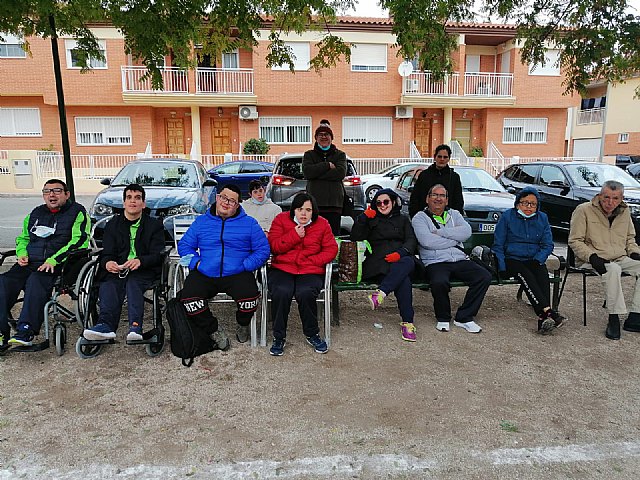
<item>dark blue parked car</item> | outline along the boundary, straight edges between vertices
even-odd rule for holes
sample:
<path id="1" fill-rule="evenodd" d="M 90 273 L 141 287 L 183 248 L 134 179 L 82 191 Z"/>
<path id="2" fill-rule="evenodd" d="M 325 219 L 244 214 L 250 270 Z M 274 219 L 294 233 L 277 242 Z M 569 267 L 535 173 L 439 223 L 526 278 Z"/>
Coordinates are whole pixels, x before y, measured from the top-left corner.
<path id="1" fill-rule="evenodd" d="M 197 161 L 177 159 L 143 159 L 128 163 L 116 175 L 113 179 L 105 178 L 100 183 L 109 186 L 98 193 L 90 209 L 90 214 L 93 224 L 111 215 L 123 212 L 123 190 L 128 184 L 137 183 L 145 187 L 146 197 L 146 206 L 151 216 L 156 217 L 165 222 L 167 241 L 172 239 L 172 223 L 164 221 L 169 217 L 176 215 L 204 213 L 210 204 L 215 201 L 216 180 L 209 178 L 203 165 Z M 98 240 L 102 237 L 99 225 L 94 235 Z"/>
<path id="2" fill-rule="evenodd" d="M 208 172 L 209 176 L 217 181 L 220 187 L 228 183 L 232 183 L 238 185 L 241 190 L 243 199 L 249 198 L 249 193 L 248 189 L 249 183 L 253 180 L 260 180 L 266 185 L 271 177 L 274 164 L 266 162 L 256 161 L 233 161 L 211 168 Z"/>

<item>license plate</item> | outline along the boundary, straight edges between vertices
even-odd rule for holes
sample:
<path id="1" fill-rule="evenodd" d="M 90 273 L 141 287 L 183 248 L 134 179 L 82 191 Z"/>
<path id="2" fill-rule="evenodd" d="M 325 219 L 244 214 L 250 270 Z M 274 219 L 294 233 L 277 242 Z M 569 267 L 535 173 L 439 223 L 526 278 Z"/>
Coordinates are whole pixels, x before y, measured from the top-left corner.
<path id="1" fill-rule="evenodd" d="M 480 233 L 481 232 L 491 232 L 495 231 L 495 225 L 497 224 L 480 224 L 478 225 Z"/>

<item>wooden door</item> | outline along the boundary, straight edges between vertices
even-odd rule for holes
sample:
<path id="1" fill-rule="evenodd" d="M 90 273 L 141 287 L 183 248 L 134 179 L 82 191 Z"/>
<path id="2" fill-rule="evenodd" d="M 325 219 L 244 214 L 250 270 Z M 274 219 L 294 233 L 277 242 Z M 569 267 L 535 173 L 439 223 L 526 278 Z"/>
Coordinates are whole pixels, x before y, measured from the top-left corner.
<path id="1" fill-rule="evenodd" d="M 166 144 L 167 153 L 172 154 L 184 154 L 185 152 L 184 130 L 183 119 L 165 119 L 166 131 L 166 138 L 167 146 Z"/>
<path id="2" fill-rule="evenodd" d="M 212 154 L 219 154 L 232 153 L 231 146 L 231 132 L 230 119 L 218 118 L 211 118 L 212 142 Z"/>
<path id="3" fill-rule="evenodd" d="M 423 158 L 432 158 L 431 133 L 431 119 L 416 119 L 415 124 L 415 142 L 417 150 L 418 150 Z"/>
<path id="4" fill-rule="evenodd" d="M 455 131 L 453 136 L 460 144 L 462 148 L 465 153 L 469 154 L 470 150 L 471 138 L 471 120 L 455 120 Z"/>

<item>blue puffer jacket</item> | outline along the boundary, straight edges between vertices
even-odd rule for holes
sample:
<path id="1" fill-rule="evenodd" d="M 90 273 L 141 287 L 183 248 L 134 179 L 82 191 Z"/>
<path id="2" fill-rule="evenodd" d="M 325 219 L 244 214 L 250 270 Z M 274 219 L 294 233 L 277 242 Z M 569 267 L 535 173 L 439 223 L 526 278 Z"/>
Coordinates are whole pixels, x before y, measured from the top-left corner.
<path id="1" fill-rule="evenodd" d="M 197 218 L 192 224 L 178 244 L 178 253 L 182 256 L 190 254 L 194 255 L 189 264 L 190 270 L 197 268 L 199 272 L 209 277 L 222 277 L 229 276 L 246 271 L 254 271 L 262 266 L 270 256 L 270 246 L 262 229 L 256 220 L 245 213 L 242 207 L 238 207 L 238 211 L 235 216 L 225 219 L 215 215 L 215 203 L 208 211 Z"/>
<path id="2" fill-rule="evenodd" d="M 552 253 L 554 246 L 550 225 L 546 214 L 539 211 L 540 199 L 538 191 L 532 187 L 526 187 L 516 195 L 515 208 L 505 211 L 496 225 L 494 241 L 492 249 L 498 260 L 498 267 L 501 272 L 506 270 L 505 258 L 522 261 L 535 260 L 541 264 L 545 263 L 548 257 Z M 523 197 L 534 194 L 538 201 L 538 211 L 532 218 L 526 218 L 520 215 L 517 210 L 517 205 Z"/>

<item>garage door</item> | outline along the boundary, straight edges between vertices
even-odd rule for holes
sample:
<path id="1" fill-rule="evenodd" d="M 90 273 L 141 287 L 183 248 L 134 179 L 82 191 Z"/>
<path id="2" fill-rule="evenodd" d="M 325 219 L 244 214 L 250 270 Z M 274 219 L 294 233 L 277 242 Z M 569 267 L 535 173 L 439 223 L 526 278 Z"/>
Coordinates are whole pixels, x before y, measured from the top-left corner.
<path id="1" fill-rule="evenodd" d="M 578 139 L 574 140 L 573 157 L 600 157 L 601 138 L 595 138 L 593 139 Z"/>

